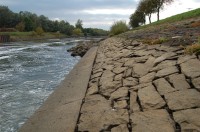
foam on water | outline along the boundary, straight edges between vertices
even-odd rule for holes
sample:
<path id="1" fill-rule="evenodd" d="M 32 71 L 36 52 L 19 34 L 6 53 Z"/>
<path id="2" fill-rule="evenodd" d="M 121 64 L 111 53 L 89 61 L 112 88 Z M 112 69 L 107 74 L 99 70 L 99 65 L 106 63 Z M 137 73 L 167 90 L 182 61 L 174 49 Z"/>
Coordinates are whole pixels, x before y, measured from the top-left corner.
<path id="1" fill-rule="evenodd" d="M 53 43 L 16 43 L 12 43 L 12 45 L 7 45 L 4 47 L 0 47 L 0 132 L 16 132 L 21 126 L 41 105 L 45 100 L 48 97 L 64 78 L 66 74 L 70 71 L 80 58 L 78 57 L 74 58 L 69 55 L 71 54 L 66 51 L 74 45 L 68 45 L 68 43 L 73 43 L 76 45 L 75 39 L 74 41 L 70 40 L 70 41 L 55 42 L 60 45 L 53 45 Z"/>

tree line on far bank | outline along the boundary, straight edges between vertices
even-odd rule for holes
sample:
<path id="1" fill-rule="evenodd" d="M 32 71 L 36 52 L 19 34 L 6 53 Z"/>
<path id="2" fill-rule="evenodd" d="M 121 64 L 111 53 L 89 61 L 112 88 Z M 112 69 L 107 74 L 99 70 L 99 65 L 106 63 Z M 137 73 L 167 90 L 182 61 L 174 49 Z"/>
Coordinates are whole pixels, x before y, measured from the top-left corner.
<path id="1" fill-rule="evenodd" d="M 10 10 L 7 6 L 0 6 L 0 31 L 3 32 L 11 31 L 28 32 L 32 31 L 38 33 L 36 34 L 40 35 L 44 32 L 56 32 L 64 34 L 70 36 L 74 35 L 77 36 L 103 36 L 108 34 L 108 32 L 104 30 L 95 28 L 83 28 L 82 25 L 82 20 L 79 19 L 75 25 L 75 26 L 72 25 L 68 22 L 63 20 L 59 21 L 55 20 L 56 21 L 51 20 L 47 17 L 43 15 L 41 15 L 39 16 L 34 13 L 33 13 L 26 11 L 20 11 L 19 13 L 15 13 Z"/>
<path id="2" fill-rule="evenodd" d="M 129 24 L 132 28 L 135 28 L 145 24 L 146 22 L 146 17 L 148 17 L 149 21 L 150 24 L 151 22 L 151 17 L 153 13 L 157 13 L 157 21 L 161 20 L 160 19 L 160 9 L 161 11 L 164 7 L 164 5 L 169 4 L 175 0 L 140 0 L 138 5 L 134 13 L 132 15 L 131 13 Z M 116 35 L 124 32 L 129 30 L 129 26 L 127 25 L 125 21 L 116 21 L 118 22 L 114 22 L 110 29 L 110 35 Z"/>

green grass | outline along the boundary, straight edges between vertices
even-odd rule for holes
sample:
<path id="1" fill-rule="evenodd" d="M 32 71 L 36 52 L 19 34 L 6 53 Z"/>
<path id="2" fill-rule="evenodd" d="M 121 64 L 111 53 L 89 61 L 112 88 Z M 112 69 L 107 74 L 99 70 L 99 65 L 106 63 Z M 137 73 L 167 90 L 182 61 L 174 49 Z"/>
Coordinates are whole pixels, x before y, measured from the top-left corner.
<path id="1" fill-rule="evenodd" d="M 11 41 L 22 41 L 37 40 L 47 39 L 62 38 L 67 36 L 63 34 L 58 33 L 60 34 L 56 33 L 46 32 L 41 35 L 37 35 L 37 33 L 32 31 L 33 32 L 0 32 L 0 35 L 10 35 Z"/>
<path id="2" fill-rule="evenodd" d="M 139 28 L 135 28 L 132 30 L 136 30 L 145 28 L 150 26 L 154 26 L 166 23 L 171 23 L 187 19 L 191 18 L 200 17 L 200 8 L 197 9 L 183 13 L 169 17 L 165 19 L 159 20 L 161 21 L 154 22 L 150 24 L 138 27 Z"/>
<path id="3" fill-rule="evenodd" d="M 0 35 L 4 35 L 17 36 L 29 36 L 33 33 L 31 32 L 0 32 Z"/>

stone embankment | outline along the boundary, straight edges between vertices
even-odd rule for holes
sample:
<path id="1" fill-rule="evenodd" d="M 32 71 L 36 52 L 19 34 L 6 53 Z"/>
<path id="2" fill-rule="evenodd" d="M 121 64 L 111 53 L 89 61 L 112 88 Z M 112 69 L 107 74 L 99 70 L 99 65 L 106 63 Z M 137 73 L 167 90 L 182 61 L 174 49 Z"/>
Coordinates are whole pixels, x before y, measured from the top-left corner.
<path id="1" fill-rule="evenodd" d="M 123 132 L 163 132 L 196 131 L 200 131 L 200 56 L 192 55 L 185 55 L 183 48 L 177 46 L 157 45 L 146 45 L 130 39 L 120 38 L 110 38 L 101 42 L 99 47 L 97 53 L 85 98 L 82 105 L 79 118 L 77 124 L 76 131 L 83 131 L 96 132 L 100 131 Z"/>
<path id="2" fill-rule="evenodd" d="M 71 56 L 78 56 L 82 57 L 88 52 L 86 51 L 90 51 L 88 50 L 93 47 L 97 47 L 100 41 L 104 40 L 104 38 L 100 38 L 99 40 L 93 40 L 80 42 L 79 44 L 74 47 L 71 48 L 66 51 L 71 52 Z"/>

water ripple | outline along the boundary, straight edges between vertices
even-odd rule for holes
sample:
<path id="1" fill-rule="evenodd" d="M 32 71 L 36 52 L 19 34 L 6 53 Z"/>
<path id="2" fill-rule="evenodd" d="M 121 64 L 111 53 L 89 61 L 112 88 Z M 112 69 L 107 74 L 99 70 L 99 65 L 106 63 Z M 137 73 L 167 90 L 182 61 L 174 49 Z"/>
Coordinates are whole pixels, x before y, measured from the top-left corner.
<path id="1" fill-rule="evenodd" d="M 35 112 L 48 96 L 52 93 L 55 88 L 64 78 L 78 61 L 81 58 L 77 57 L 71 57 L 67 50 L 77 43 L 71 40 L 67 42 L 66 41 L 55 43 L 19 43 L 15 43 L 9 46 L 4 47 L 0 47 L 0 132 L 16 132 L 29 117 Z"/>

